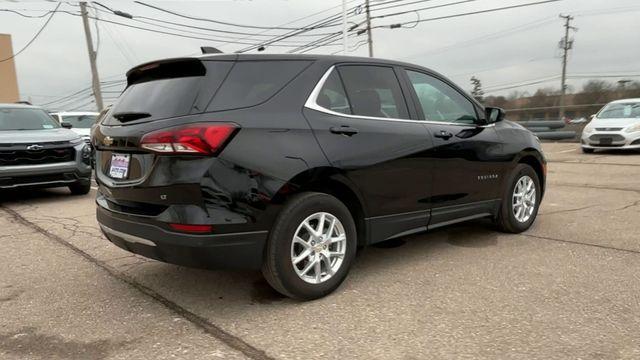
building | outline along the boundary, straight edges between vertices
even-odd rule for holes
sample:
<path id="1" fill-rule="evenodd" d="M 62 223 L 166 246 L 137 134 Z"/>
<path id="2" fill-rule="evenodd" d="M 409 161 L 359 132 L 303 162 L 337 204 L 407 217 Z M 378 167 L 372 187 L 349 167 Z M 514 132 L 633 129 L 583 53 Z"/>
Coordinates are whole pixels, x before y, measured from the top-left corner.
<path id="1" fill-rule="evenodd" d="M 0 103 L 12 103 L 20 100 L 19 95 L 18 85 L 14 59 L 10 59 L 5 61 L 0 62 Z M 11 35 L 7 34 L 0 34 L 0 60 L 6 59 L 13 56 L 13 51 L 11 39 Z"/>

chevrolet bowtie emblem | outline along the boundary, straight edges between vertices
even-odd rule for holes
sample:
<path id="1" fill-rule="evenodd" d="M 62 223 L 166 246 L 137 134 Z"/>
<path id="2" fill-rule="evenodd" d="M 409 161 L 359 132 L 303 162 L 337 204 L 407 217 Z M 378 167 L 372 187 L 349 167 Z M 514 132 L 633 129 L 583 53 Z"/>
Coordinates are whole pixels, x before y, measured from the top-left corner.
<path id="1" fill-rule="evenodd" d="M 38 151 L 43 149 L 44 147 L 40 145 L 36 144 L 32 144 L 34 145 L 27 146 L 27 148 L 25 149 L 32 151 Z"/>

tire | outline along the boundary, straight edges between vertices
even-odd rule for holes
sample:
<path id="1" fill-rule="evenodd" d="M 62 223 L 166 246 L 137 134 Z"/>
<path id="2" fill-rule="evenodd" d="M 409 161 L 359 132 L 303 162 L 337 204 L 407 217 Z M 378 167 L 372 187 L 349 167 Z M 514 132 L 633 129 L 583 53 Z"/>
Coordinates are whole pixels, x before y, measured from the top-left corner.
<path id="1" fill-rule="evenodd" d="M 519 233 L 528 229 L 534 222 L 539 208 L 541 196 L 541 191 L 540 182 L 537 174 L 531 166 L 524 164 L 518 164 L 515 168 L 507 182 L 507 185 L 503 193 L 500 209 L 496 221 L 497 225 L 501 231 L 511 233 Z M 532 180 L 535 191 L 534 199 L 535 199 L 531 213 L 527 218 L 523 212 L 519 220 L 514 212 L 514 191 L 520 180 L 526 182 L 527 178 Z"/>
<path id="2" fill-rule="evenodd" d="M 585 153 L 589 154 L 594 153 L 594 149 L 588 148 L 586 148 L 582 147 L 582 152 Z"/>
<path id="3" fill-rule="evenodd" d="M 287 202 L 277 218 L 270 232 L 265 251 L 262 273 L 270 285 L 277 291 L 289 297 L 301 300 L 310 300 L 320 298 L 334 291 L 345 279 L 355 256 L 357 243 L 357 235 L 354 221 L 347 207 L 336 198 L 328 194 L 313 192 L 307 192 L 296 195 Z M 326 234 L 334 217 L 337 221 L 331 234 L 338 240 L 340 232 L 345 235 L 346 239 L 329 243 L 326 236 L 315 244 L 314 238 L 304 225 L 305 220 L 313 229 L 323 218 L 326 225 Z M 315 284 L 309 281 L 318 281 L 315 263 L 321 262 L 320 281 Z M 299 241 L 294 242 L 295 234 L 304 242 L 305 246 Z M 306 275 L 298 275 L 308 267 Z M 301 260 L 294 266 L 294 257 Z M 329 268 L 336 272 L 330 275 Z M 309 255 L 304 255 L 305 251 L 310 252 Z M 341 257 L 334 254 L 343 253 Z M 324 217 L 318 215 L 324 213 Z"/>
<path id="4" fill-rule="evenodd" d="M 69 189 L 73 195 L 84 195 L 89 193 L 91 188 L 91 182 L 89 181 L 84 181 L 80 180 L 68 186 Z"/>

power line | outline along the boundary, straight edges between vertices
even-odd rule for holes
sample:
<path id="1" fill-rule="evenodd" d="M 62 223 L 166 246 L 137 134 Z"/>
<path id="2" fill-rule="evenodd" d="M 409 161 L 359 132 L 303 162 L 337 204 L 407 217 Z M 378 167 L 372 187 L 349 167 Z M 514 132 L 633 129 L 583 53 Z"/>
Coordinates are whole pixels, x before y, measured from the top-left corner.
<path id="1" fill-rule="evenodd" d="M 249 47 L 244 48 L 235 52 L 241 53 L 257 49 L 263 48 L 272 44 L 276 42 L 284 40 L 298 35 L 311 30 L 324 26 L 341 19 L 342 17 L 342 12 L 341 12 L 319 20 L 305 26 L 302 30 L 293 31 L 284 34 L 278 35 L 269 40 L 264 42 L 260 45 Z M 355 10 L 357 7 L 353 7 L 347 10 L 349 13 Z M 303 30 L 305 29 L 312 29 L 310 30 Z M 338 25 L 335 24 L 331 26 Z M 357 24 L 354 26 L 357 27 Z M 329 36 L 334 34 L 330 34 Z"/>
<path id="2" fill-rule="evenodd" d="M 170 29 L 183 32 L 207 36 L 206 38 L 199 36 L 191 36 L 179 33 L 172 33 L 167 31 L 147 28 L 139 26 L 131 25 L 111 20 L 101 19 L 97 18 L 96 20 L 132 28 L 160 33 L 168 35 L 205 40 L 227 44 L 233 44 L 256 45 L 256 42 L 240 42 L 241 38 L 209 34 L 205 34 L 198 32 L 194 32 L 164 25 L 160 25 L 148 22 L 152 21 L 164 24 L 171 24 L 183 27 L 222 33 L 255 36 L 259 35 L 255 33 L 251 33 L 234 31 L 208 28 L 190 25 L 169 21 L 143 16 L 136 16 L 120 11 L 112 9 L 100 3 L 95 3 L 108 10 L 106 11 L 92 6 L 94 10 L 120 16 L 134 21 L 153 26 L 163 27 L 161 29 Z M 289 47 L 303 45 L 301 44 L 283 44 L 275 46 Z M 303 34 L 300 36 L 321 36 L 324 34 Z M 77 16 L 78 14 L 71 12 L 65 12 L 68 14 Z M 138 20 L 140 19 L 146 19 L 150 21 Z M 273 35 L 262 35 L 270 37 Z M 225 39 L 234 40 L 229 41 Z"/>
<path id="3" fill-rule="evenodd" d="M 418 23 L 459 17 L 472 15 L 493 12 L 524 7 L 562 1 L 563 0 L 545 0 L 530 3 L 508 6 L 488 9 L 462 13 L 453 14 L 444 16 L 421 19 L 414 21 L 395 24 L 374 26 L 370 29 L 379 28 L 397 28 L 403 25 L 412 24 L 416 27 Z M 385 15 L 386 16 L 397 16 L 401 14 L 404 14 L 415 11 L 415 10 Z M 446 6 L 448 5 L 462 3 L 457 1 L 456 3 L 442 4 Z M 466 0 L 463 2 L 476 1 L 478 0 Z M 352 31 L 356 28 L 353 28 L 349 31 Z M 361 25 L 362 23 L 358 24 Z"/>
<path id="4" fill-rule="evenodd" d="M 338 8 L 342 7 L 342 3 L 341 5 L 333 6 L 324 10 L 313 13 L 300 18 L 295 19 L 286 23 L 284 23 L 277 26 L 283 26 L 292 24 L 302 20 L 304 20 L 323 13 L 327 12 L 336 8 Z M 264 35 L 273 37 L 272 35 L 266 35 L 265 33 L 271 31 L 269 30 L 265 30 L 256 34 L 256 36 L 260 35 L 260 36 Z M 315 36 L 319 34 L 317 34 L 300 34 L 297 36 Z M 253 35 L 251 35 L 244 37 L 240 39 L 242 40 L 253 37 Z M 350 1 L 346 1 L 346 5 L 347 4 L 351 3 L 358 0 L 348 0 Z"/>
<path id="5" fill-rule="evenodd" d="M 219 39 L 210 37 L 205 37 L 188 35 L 159 30 L 133 25 L 123 23 L 111 20 L 101 18 L 99 19 L 94 16 L 87 16 L 90 18 L 99 21 L 136 29 L 151 32 L 167 35 L 185 38 L 200 40 L 204 40 L 213 42 L 235 44 L 239 44 L 250 45 L 254 46 L 261 43 L 250 42 L 252 43 L 235 41 Z M 296 45 L 274 44 L 271 46 L 282 47 L 287 47 L 298 46 Z M 65 13 L 75 16 L 79 16 L 81 15 L 69 12 Z"/>
<path id="6" fill-rule="evenodd" d="M 426 52 L 417 53 L 403 58 L 408 59 L 413 58 L 419 55 L 429 55 L 438 54 L 453 49 L 459 49 L 467 45 L 474 45 L 484 41 L 492 40 L 514 34 L 523 31 L 538 27 L 544 24 L 550 23 L 555 21 L 556 17 L 546 18 L 540 19 L 532 22 L 505 29 L 500 31 L 484 35 L 478 37 L 444 46 L 436 49 L 432 49 Z"/>
<path id="7" fill-rule="evenodd" d="M 407 0 L 394 0 L 396 1 L 392 1 L 381 3 L 375 3 L 370 5 L 371 9 L 371 11 L 378 11 L 393 8 L 411 5 L 419 3 L 423 3 L 432 1 L 434 0 L 420 0 L 408 2 L 405 1 Z M 404 3 L 378 8 L 376 7 L 386 5 L 391 3 L 395 3 L 398 2 L 402 2 Z"/>
<path id="8" fill-rule="evenodd" d="M 34 42 L 47 26 L 57 11 L 61 4 L 62 3 L 58 3 L 55 8 L 51 12 L 48 18 L 43 25 L 29 42 L 20 50 L 9 57 L 4 59 L 0 60 L 0 62 L 4 62 L 10 60 L 14 58 L 23 52 Z"/>
<path id="9" fill-rule="evenodd" d="M 72 93 L 58 98 L 41 104 L 43 106 L 51 105 L 52 104 L 64 102 L 73 98 L 77 96 L 81 96 L 85 93 L 90 94 L 91 86 L 80 89 Z M 116 86 L 120 86 L 125 84 L 127 80 L 115 80 L 113 81 L 105 81 L 101 82 L 101 88 L 108 88 Z"/>
<path id="10" fill-rule="evenodd" d="M 252 33 L 239 31 L 216 29 L 208 27 L 197 26 L 152 17 L 135 15 L 115 10 L 109 10 L 107 11 L 93 7 L 96 11 L 104 12 L 126 18 L 135 21 L 155 26 L 159 26 L 160 25 L 148 23 L 151 21 L 164 24 L 168 24 L 182 27 L 211 32 L 218 33 L 241 35 L 244 35 L 248 37 L 259 36 L 271 37 L 273 35 L 262 35 L 259 33 Z M 300 36 L 321 36 L 327 34 L 304 34 Z M 237 40 L 242 40 L 242 38 L 230 37 L 226 38 Z M 173 28 L 174 30 L 187 32 L 189 31 Z M 196 34 L 207 35 L 213 35 L 211 34 L 196 33 Z M 217 35 L 215 36 L 224 37 L 221 35 Z M 106 8 L 104 5 L 100 4 L 101 5 Z"/>
<path id="11" fill-rule="evenodd" d="M 159 11 L 167 13 L 192 20 L 203 21 L 215 23 L 223 25 L 239 27 L 245 28 L 249 28 L 267 30 L 300 30 L 302 29 L 306 30 L 310 30 L 305 28 L 279 27 L 278 26 L 274 27 L 257 26 L 253 25 L 239 24 L 204 18 L 201 18 L 189 15 L 181 14 L 177 12 L 139 1 L 134 1 L 135 3 L 155 9 Z"/>
<path id="12" fill-rule="evenodd" d="M 42 18 L 54 12 L 55 11 L 49 10 L 41 10 L 21 9 L 0 9 L 1 12 L 8 12 L 16 14 L 26 18 Z M 44 11 L 46 12 L 40 15 L 29 15 L 19 12 L 22 11 Z"/>
<path id="13" fill-rule="evenodd" d="M 457 1 L 455 2 L 437 5 L 426 7 L 415 9 L 388 14 L 373 16 L 372 19 L 389 17 L 402 15 L 417 11 L 421 11 L 439 8 L 457 5 L 464 3 L 474 2 L 479 0 L 460 0 L 462 1 Z M 424 1 L 429 1 L 427 0 L 421 0 Z M 380 10 L 384 10 L 382 9 L 377 9 Z M 395 6 L 399 6 L 401 5 L 397 5 Z"/>
<path id="14" fill-rule="evenodd" d="M 540 1 L 523 4 L 501 7 L 469 12 L 449 15 L 422 19 L 418 21 L 420 23 L 453 18 L 466 16 L 487 13 L 519 8 L 532 6 L 562 1 L 563 0 L 543 0 L 545 1 Z M 405 22 L 394 24 L 380 25 L 372 28 L 396 28 L 406 24 L 411 24 L 416 21 L 408 21 L 410 22 Z"/>
<path id="15" fill-rule="evenodd" d="M 548 79 L 543 79 L 520 84 L 501 87 L 488 89 L 484 89 L 485 94 L 486 93 L 492 93 L 505 90 L 523 87 L 538 84 L 552 81 L 556 81 L 556 80 L 561 77 L 558 75 Z"/>

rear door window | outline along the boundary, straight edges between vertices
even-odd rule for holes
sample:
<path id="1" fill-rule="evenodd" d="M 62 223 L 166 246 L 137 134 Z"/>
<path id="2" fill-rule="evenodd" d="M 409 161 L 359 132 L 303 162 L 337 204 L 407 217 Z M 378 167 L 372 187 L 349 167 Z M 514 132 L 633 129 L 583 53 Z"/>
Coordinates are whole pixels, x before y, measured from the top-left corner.
<path id="1" fill-rule="evenodd" d="M 338 72 L 333 70 L 325 82 L 316 100 L 317 105 L 329 110 L 345 114 L 352 114 L 351 108 Z"/>
<path id="2" fill-rule="evenodd" d="M 209 111 L 215 111 L 228 110 L 248 107 L 258 105 L 264 102 L 273 96 L 307 67 L 312 62 L 292 60 L 290 61 L 278 60 L 273 60 L 269 61 L 240 61 L 235 63 L 232 69 L 210 104 L 207 109 Z"/>
<path id="3" fill-rule="evenodd" d="M 404 98 L 397 78 L 392 68 L 383 66 L 357 65 L 345 65 L 338 67 L 340 75 L 343 81 L 347 96 L 350 102 L 351 108 L 353 115 L 357 115 L 373 117 L 385 118 L 408 119 L 408 112 Z"/>

